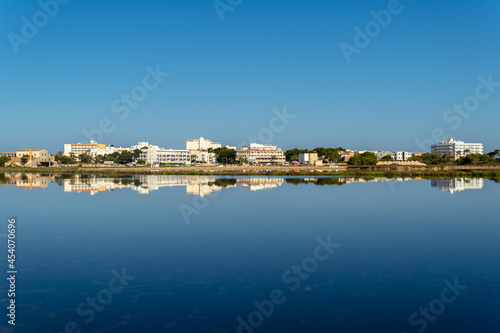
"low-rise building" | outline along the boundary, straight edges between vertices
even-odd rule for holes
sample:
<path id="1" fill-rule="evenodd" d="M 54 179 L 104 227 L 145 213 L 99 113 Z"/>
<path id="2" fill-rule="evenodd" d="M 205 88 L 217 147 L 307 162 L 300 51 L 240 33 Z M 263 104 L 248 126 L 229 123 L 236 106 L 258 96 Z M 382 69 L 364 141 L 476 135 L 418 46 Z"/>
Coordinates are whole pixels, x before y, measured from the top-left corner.
<path id="1" fill-rule="evenodd" d="M 205 139 L 202 136 L 198 139 L 190 140 L 186 141 L 186 150 L 193 151 L 200 151 L 204 150 L 222 148 L 221 143 L 217 142 L 212 142 L 211 140 Z"/>
<path id="2" fill-rule="evenodd" d="M 318 155 L 317 153 L 302 153 L 298 155 L 299 163 L 302 165 L 315 165 L 319 164 Z"/>
<path id="3" fill-rule="evenodd" d="M 479 143 L 466 143 L 462 141 L 451 138 L 447 141 L 441 141 L 440 143 L 431 145 L 431 152 L 436 153 L 440 155 L 448 155 L 455 159 L 455 160 L 460 158 L 469 154 L 483 154 L 483 144 Z"/>
<path id="4" fill-rule="evenodd" d="M 378 157 L 376 158 L 380 160 L 382 157 L 389 156 L 393 158 L 394 158 L 394 153 L 389 151 L 379 150 L 372 152 Z"/>
<path id="5" fill-rule="evenodd" d="M 263 144 L 251 143 L 245 146 L 241 146 L 237 152 L 237 159 L 240 158 L 246 159 L 250 164 L 263 164 L 272 163 L 281 164 L 285 163 L 286 159 L 284 154 L 282 150 L 276 146 Z"/>
<path id="6" fill-rule="evenodd" d="M 407 161 L 411 156 L 412 158 L 412 153 L 403 151 L 397 151 L 395 152 L 393 157 L 395 161 Z"/>
<path id="7" fill-rule="evenodd" d="M 191 158 L 188 150 L 170 149 L 161 148 L 157 146 L 152 145 L 147 142 L 139 142 L 138 144 L 131 147 L 131 150 L 140 149 L 141 151 L 139 158 L 145 160 L 147 164 L 156 165 L 187 165 L 191 163 Z"/>
<path id="8" fill-rule="evenodd" d="M 16 157 L 16 152 L 2 152 L 1 154 L 0 152 L 0 156 L 7 157 Z"/>
<path id="9" fill-rule="evenodd" d="M 28 167 L 45 166 L 50 166 L 54 164 L 54 157 L 49 154 L 47 150 L 43 149 L 20 149 L 15 152 L 16 156 L 11 158 L 5 165 L 23 165 Z M 21 163 L 24 156 L 27 159 L 25 164 Z"/>
<path id="10" fill-rule="evenodd" d="M 76 143 L 64 144 L 64 149 L 63 153 L 65 156 L 69 156 L 73 155 L 76 157 L 81 154 L 87 154 L 91 155 L 92 150 L 96 150 L 105 149 L 105 144 L 99 144 L 91 139 L 90 143 Z"/>

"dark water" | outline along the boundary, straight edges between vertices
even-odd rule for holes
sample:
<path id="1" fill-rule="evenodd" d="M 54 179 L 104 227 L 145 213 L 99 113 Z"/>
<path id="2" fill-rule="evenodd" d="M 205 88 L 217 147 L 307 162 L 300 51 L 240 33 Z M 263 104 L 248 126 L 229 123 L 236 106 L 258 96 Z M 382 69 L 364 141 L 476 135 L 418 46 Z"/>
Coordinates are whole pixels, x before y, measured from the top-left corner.
<path id="1" fill-rule="evenodd" d="M 16 242 L 16 326 L 7 324 L 7 282 L 0 284 L 3 313 L 0 330 L 6 332 L 239 332 L 263 332 L 500 332 L 500 186 L 492 181 L 479 179 L 408 180 L 317 178 L 241 178 L 146 176 L 109 179 L 103 178 L 38 175 L 3 174 L 1 178 L 0 198 L 4 223 L 0 235 L 3 276 L 7 276 L 7 220 L 14 216 L 17 225 Z"/>

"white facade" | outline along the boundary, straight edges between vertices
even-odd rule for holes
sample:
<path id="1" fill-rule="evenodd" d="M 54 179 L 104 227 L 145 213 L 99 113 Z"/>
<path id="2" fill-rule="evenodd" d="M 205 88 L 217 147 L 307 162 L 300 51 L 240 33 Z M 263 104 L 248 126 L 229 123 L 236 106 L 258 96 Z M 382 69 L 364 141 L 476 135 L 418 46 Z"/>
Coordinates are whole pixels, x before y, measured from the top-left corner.
<path id="1" fill-rule="evenodd" d="M 201 138 L 197 139 L 186 141 L 186 150 L 193 151 L 197 151 L 206 150 L 210 148 L 212 149 L 221 148 L 221 143 L 215 142 L 205 139 L 203 137 L 199 137 Z"/>
<path id="2" fill-rule="evenodd" d="M 156 165 L 163 165 L 182 164 L 187 165 L 191 163 L 190 155 L 188 150 L 167 149 L 152 145 L 147 142 L 140 142 L 136 145 L 131 146 L 131 150 L 139 149 L 141 152 L 139 159 L 144 159 L 147 164 Z"/>
<path id="3" fill-rule="evenodd" d="M 194 162 L 200 162 L 208 164 L 215 164 L 216 162 L 216 158 L 215 153 L 210 153 L 206 151 L 189 151 L 190 155 L 194 157 Z"/>
<path id="4" fill-rule="evenodd" d="M 318 154 L 316 153 L 302 153 L 298 155 L 298 157 L 299 163 L 302 165 L 313 165 L 317 160 L 318 162 Z"/>
<path id="5" fill-rule="evenodd" d="M 81 154 L 91 154 L 91 151 L 94 150 L 104 149 L 106 145 L 102 144 L 99 144 L 91 139 L 90 143 L 80 143 L 64 144 L 64 152 L 63 152 L 65 156 L 70 156 L 72 153 L 75 157 Z"/>
<path id="6" fill-rule="evenodd" d="M 379 160 L 384 157 L 386 156 L 390 156 L 390 157 L 394 158 L 394 153 L 389 151 L 378 150 L 373 152 L 377 157 Z"/>
<path id="7" fill-rule="evenodd" d="M 241 146 L 237 153 L 237 158 L 242 158 L 246 159 L 250 163 L 260 164 L 265 163 L 285 163 L 285 156 L 282 150 L 276 146 L 255 143 L 251 143 L 246 146 Z"/>
<path id="8" fill-rule="evenodd" d="M 431 145 L 431 152 L 443 155 L 447 154 L 456 159 L 467 155 L 468 154 L 483 154 L 483 144 L 477 143 L 464 143 L 463 141 L 455 140 L 452 138 L 449 139 L 451 140 L 439 142 L 441 143 Z"/>
<path id="9" fill-rule="evenodd" d="M 407 161 L 411 156 L 412 158 L 412 153 L 407 152 L 403 151 L 397 151 L 396 153 L 395 151 L 393 157 L 395 161 Z"/>

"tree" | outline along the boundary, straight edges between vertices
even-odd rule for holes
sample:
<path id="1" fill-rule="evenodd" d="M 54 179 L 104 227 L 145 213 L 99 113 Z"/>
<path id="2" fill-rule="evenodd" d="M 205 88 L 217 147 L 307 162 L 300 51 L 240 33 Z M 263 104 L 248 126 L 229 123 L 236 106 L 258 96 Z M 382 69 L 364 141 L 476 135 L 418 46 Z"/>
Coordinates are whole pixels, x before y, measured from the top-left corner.
<path id="1" fill-rule="evenodd" d="M 375 165 L 378 161 L 377 157 L 374 153 L 368 152 L 364 152 L 364 153 L 351 157 L 348 162 L 349 165 Z"/>
<path id="2" fill-rule="evenodd" d="M 494 151 L 487 154 L 492 157 L 497 159 L 500 158 L 500 149 L 497 149 Z"/>
<path id="3" fill-rule="evenodd" d="M 387 155 L 383 156 L 380 160 L 381 161 L 394 161 L 394 158 L 393 157 L 389 155 Z"/>
<path id="4" fill-rule="evenodd" d="M 294 149 L 290 149 L 285 152 L 286 161 L 292 162 L 293 161 L 298 161 L 299 157 L 298 156 L 299 154 L 311 152 L 307 149 L 303 149 L 293 148 Z"/>
<path id="5" fill-rule="evenodd" d="M 444 164 L 449 162 L 450 160 L 450 156 L 448 155 L 441 155 L 434 153 L 425 153 L 419 156 L 413 156 L 408 159 L 408 161 L 416 161 L 421 162 L 425 164 Z"/>
<path id="6" fill-rule="evenodd" d="M 236 159 L 236 150 L 233 149 L 229 149 L 225 147 L 221 147 L 223 148 L 217 148 L 213 150 L 213 153 L 214 151 L 217 162 L 225 164 L 234 164 L 234 163 Z"/>
<path id="7" fill-rule="evenodd" d="M 461 165 L 471 165 L 491 164 L 498 163 L 496 162 L 498 161 L 488 154 L 469 154 L 455 161 L 456 164 Z"/>
<path id="8" fill-rule="evenodd" d="M 92 159 L 93 158 L 89 155 L 85 153 L 83 153 L 78 156 L 80 161 L 81 162 L 86 164 L 91 163 Z"/>
<path id="9" fill-rule="evenodd" d="M 138 159 L 140 160 L 137 160 L 137 163 L 142 165 L 146 164 L 146 160 L 142 159 Z"/>
<path id="10" fill-rule="evenodd" d="M 27 164 L 29 156 L 28 158 L 28 155 L 23 155 L 21 158 L 21 163 L 24 167 L 25 164 Z"/>
<path id="11" fill-rule="evenodd" d="M 1 156 L 0 159 L 0 167 L 6 166 L 5 165 L 5 163 L 9 161 L 12 158 L 5 156 Z"/>

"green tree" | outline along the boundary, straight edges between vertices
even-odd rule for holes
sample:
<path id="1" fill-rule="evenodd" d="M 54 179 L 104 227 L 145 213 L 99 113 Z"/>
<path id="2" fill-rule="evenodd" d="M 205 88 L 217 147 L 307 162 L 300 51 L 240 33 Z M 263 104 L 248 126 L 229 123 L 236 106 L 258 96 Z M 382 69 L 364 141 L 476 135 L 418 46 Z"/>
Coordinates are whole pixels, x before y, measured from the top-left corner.
<path id="1" fill-rule="evenodd" d="M 233 149 L 229 149 L 225 147 L 221 147 L 223 148 L 219 148 L 213 149 L 217 162 L 224 164 L 234 164 L 234 163 L 236 159 L 236 150 Z"/>
<path id="2" fill-rule="evenodd" d="M 384 156 L 379 160 L 383 162 L 386 161 L 394 161 L 394 158 L 393 157 L 389 155 L 386 155 Z"/>
<path id="3" fill-rule="evenodd" d="M 461 165 L 476 165 L 493 164 L 497 163 L 497 160 L 488 154 L 469 154 L 455 161 L 456 164 Z"/>
<path id="4" fill-rule="evenodd" d="M 377 156 L 373 153 L 369 152 L 366 152 L 359 154 L 350 158 L 348 162 L 349 165 L 375 165 L 378 161 Z"/>
<path id="5" fill-rule="evenodd" d="M 137 162 L 137 163 L 142 165 L 146 164 L 146 160 L 142 159 L 138 159 Z"/>
<path id="6" fill-rule="evenodd" d="M 9 161 L 12 158 L 5 156 L 1 156 L 0 159 L 0 167 L 6 166 L 5 165 L 5 163 Z"/>
<path id="7" fill-rule="evenodd" d="M 78 156 L 80 161 L 81 162 L 86 164 L 91 163 L 92 159 L 92 158 L 89 154 L 83 153 Z"/>
<path id="8" fill-rule="evenodd" d="M 27 164 L 29 158 L 28 155 L 23 155 L 21 158 L 21 163 L 23 166 Z"/>

